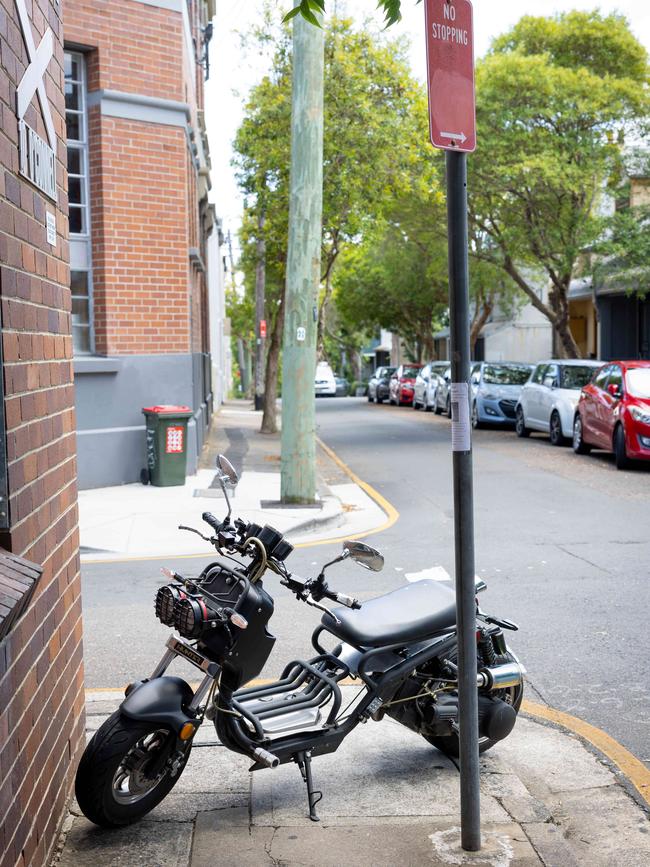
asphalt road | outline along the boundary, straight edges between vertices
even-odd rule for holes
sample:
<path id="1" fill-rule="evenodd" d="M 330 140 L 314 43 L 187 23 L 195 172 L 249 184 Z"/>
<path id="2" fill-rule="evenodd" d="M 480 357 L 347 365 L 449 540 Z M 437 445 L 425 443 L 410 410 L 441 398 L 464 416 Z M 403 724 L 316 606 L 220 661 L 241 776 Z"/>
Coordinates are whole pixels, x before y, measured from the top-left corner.
<path id="1" fill-rule="evenodd" d="M 610 733 L 650 767 L 650 671 L 646 638 L 650 605 L 650 466 L 618 473 L 609 455 L 575 456 L 570 448 L 555 448 L 541 435 L 520 442 L 512 431 L 482 430 L 474 434 L 476 570 L 489 584 L 481 599 L 482 608 L 517 621 L 521 629 L 509 641 L 528 669 L 528 696 L 586 720 Z M 355 472 L 388 499 L 401 513 L 396 525 L 365 540 L 382 551 L 387 561 L 383 573 L 370 573 L 350 563 L 331 568 L 329 585 L 363 599 L 393 589 L 420 571 L 439 565 L 453 574 L 453 515 L 449 420 L 407 408 L 371 405 L 363 399 L 342 398 L 317 401 L 318 434 Z M 158 623 L 153 614 L 153 596 L 160 583 L 160 561 L 135 561 L 116 564 L 90 564 L 82 566 L 87 687 L 114 687 L 149 673 L 160 654 L 169 630 Z M 275 675 L 289 658 L 309 656 L 309 637 L 320 615 L 294 600 L 272 577 L 265 585 L 277 599 L 272 629 L 279 639 L 264 676 Z M 325 545 L 295 550 L 289 565 L 299 574 L 314 574 L 315 567 L 330 558 L 339 546 Z M 197 574 L 206 560 L 164 561 L 185 574 Z"/>

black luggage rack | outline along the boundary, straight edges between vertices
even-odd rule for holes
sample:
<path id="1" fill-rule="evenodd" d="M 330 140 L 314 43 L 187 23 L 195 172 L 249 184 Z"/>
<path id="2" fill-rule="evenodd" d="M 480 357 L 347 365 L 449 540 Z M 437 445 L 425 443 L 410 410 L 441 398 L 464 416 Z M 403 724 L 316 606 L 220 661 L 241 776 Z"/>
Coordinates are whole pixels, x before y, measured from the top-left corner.
<path id="1" fill-rule="evenodd" d="M 348 666 L 330 653 L 324 653 L 308 661 L 294 660 L 286 666 L 279 680 L 262 686 L 256 686 L 238 690 L 234 696 L 234 706 L 256 729 L 266 720 L 294 712 L 323 706 L 333 697 L 332 705 L 326 721 L 326 727 L 334 722 L 341 707 L 342 695 L 338 682 L 351 674 Z"/>

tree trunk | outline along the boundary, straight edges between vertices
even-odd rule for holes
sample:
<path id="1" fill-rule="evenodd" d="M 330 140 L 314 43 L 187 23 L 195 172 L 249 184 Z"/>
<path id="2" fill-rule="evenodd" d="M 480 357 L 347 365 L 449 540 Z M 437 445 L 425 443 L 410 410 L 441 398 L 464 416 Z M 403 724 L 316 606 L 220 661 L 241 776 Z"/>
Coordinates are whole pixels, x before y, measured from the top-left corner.
<path id="1" fill-rule="evenodd" d="M 255 310 L 255 334 L 256 338 L 255 355 L 254 397 L 256 410 L 263 408 L 264 382 L 264 370 L 265 346 L 266 338 L 262 336 L 260 323 L 265 317 L 266 242 L 264 233 L 266 216 L 263 205 L 258 216 L 258 231 L 256 243 L 256 253 Z"/>
<path id="2" fill-rule="evenodd" d="M 470 352 L 473 357 L 475 353 L 475 346 L 481 331 L 491 315 L 494 304 L 492 293 L 486 299 L 481 292 L 480 301 L 478 299 L 474 316 L 472 320 L 470 331 Z"/>
<path id="3" fill-rule="evenodd" d="M 325 286 L 324 294 L 318 310 L 317 343 L 317 357 L 319 361 L 324 359 L 324 342 L 326 311 L 332 294 L 332 273 L 335 261 L 338 255 L 338 249 L 335 243 L 329 255 L 324 276 Z"/>
<path id="4" fill-rule="evenodd" d="M 277 433 L 277 411 L 276 407 L 280 350 L 282 343 L 284 320 L 284 293 L 277 310 L 273 331 L 269 345 L 266 363 L 265 380 L 265 387 L 263 399 L 263 415 L 260 429 L 262 433 L 272 434 Z"/>
<path id="5" fill-rule="evenodd" d="M 361 381 L 362 377 L 362 370 L 361 357 L 359 352 L 355 349 L 350 352 L 350 363 L 352 368 L 354 379 L 357 382 Z"/>

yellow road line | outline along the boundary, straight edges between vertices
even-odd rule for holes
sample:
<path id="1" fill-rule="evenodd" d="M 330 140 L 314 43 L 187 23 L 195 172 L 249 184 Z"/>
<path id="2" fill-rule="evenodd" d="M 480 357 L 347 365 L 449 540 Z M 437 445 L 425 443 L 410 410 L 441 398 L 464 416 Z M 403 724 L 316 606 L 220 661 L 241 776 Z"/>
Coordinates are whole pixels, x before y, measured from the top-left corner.
<path id="1" fill-rule="evenodd" d="M 316 441 L 325 452 L 353 482 L 357 484 L 386 514 L 386 521 L 375 528 L 358 533 L 308 542 L 296 543 L 294 548 L 304 548 L 327 544 L 333 544 L 341 542 L 347 539 L 359 539 L 382 532 L 395 524 L 399 517 L 399 513 L 392 504 L 370 485 L 358 477 L 338 456 L 333 450 L 317 437 Z M 174 560 L 203 558 L 209 559 L 215 555 L 208 553 L 178 555 L 174 554 L 156 555 L 151 556 L 142 555 L 114 558 L 82 560 L 83 564 L 103 564 L 132 562 L 152 560 Z"/>
<path id="2" fill-rule="evenodd" d="M 385 513 L 386 519 L 382 524 L 374 528 L 357 533 L 310 542 L 296 543 L 294 548 L 303 548 L 326 544 L 332 544 L 344 541 L 348 539 L 359 539 L 382 532 L 395 524 L 399 517 L 399 513 L 391 503 L 369 484 L 358 477 L 338 455 L 317 436 L 316 441 L 323 450 L 351 480 L 361 488 Z"/>
<path id="3" fill-rule="evenodd" d="M 547 706 L 525 700 L 522 704 L 522 710 L 531 716 L 553 722 L 585 739 L 613 762 L 639 793 L 646 803 L 650 806 L 650 770 L 638 759 L 617 741 L 602 730 L 574 716 Z"/>

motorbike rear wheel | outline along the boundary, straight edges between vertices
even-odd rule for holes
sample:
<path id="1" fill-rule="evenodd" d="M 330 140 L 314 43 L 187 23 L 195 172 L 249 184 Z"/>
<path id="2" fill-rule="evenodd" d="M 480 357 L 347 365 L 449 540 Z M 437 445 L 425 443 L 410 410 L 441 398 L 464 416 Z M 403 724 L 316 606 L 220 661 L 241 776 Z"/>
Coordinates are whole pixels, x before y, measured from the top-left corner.
<path id="1" fill-rule="evenodd" d="M 81 810 L 90 821 L 102 827 L 120 827 L 137 821 L 159 804 L 179 779 L 191 749 L 191 741 L 178 753 L 174 752 L 176 734 L 160 724 L 135 721 L 116 711 L 97 731 L 87 746 L 78 767 L 75 784 L 75 794 Z M 155 764 L 164 749 L 171 753 L 160 769 L 155 770 Z"/>
<path id="2" fill-rule="evenodd" d="M 454 734 L 447 736 L 434 736 L 422 735 L 427 741 L 449 757 L 458 758 L 460 754 L 460 748 L 458 735 Z M 513 706 L 518 715 L 523 698 L 523 683 L 518 686 L 511 687 L 491 694 L 502 699 Z M 500 741 L 484 737 L 479 737 L 479 752 L 481 755 Z M 505 658 L 509 662 L 516 662 L 515 657 L 510 653 L 506 653 Z"/>

